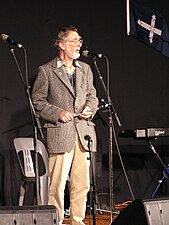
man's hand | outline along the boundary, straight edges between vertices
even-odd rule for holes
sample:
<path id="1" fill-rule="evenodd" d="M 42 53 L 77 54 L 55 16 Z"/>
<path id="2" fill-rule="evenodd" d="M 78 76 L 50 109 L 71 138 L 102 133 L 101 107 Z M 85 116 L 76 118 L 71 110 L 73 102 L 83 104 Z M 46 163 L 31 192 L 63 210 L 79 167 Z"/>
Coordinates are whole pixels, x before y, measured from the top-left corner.
<path id="1" fill-rule="evenodd" d="M 65 123 L 70 121 L 74 118 L 72 117 L 75 116 L 75 114 L 73 113 L 71 113 L 67 111 L 64 111 L 60 113 L 59 120 L 60 120 Z"/>
<path id="2" fill-rule="evenodd" d="M 87 105 L 79 116 L 80 118 L 85 119 L 90 118 L 92 116 L 92 112 L 90 107 L 88 106 Z"/>

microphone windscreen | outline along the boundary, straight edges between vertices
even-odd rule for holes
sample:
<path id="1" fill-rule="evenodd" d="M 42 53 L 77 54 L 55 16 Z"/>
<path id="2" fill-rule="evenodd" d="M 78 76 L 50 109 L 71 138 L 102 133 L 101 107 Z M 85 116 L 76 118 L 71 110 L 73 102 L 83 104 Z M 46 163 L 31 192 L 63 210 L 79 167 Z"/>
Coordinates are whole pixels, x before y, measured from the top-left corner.
<path id="1" fill-rule="evenodd" d="M 0 38 L 1 36 L 1 40 L 5 41 L 9 36 L 6 34 L 1 34 Z"/>
<path id="2" fill-rule="evenodd" d="M 91 139 L 92 138 L 88 135 L 86 135 L 85 134 L 84 139 L 90 141 Z"/>
<path id="3" fill-rule="evenodd" d="M 89 50 L 88 52 L 88 50 L 84 50 L 83 49 L 82 54 L 84 57 L 88 57 Z"/>

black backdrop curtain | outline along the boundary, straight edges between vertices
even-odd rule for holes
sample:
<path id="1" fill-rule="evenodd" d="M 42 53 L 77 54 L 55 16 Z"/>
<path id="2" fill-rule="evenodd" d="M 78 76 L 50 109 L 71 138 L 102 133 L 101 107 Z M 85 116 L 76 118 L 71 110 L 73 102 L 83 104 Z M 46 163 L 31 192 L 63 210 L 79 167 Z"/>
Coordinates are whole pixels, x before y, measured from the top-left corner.
<path id="1" fill-rule="evenodd" d="M 110 93 L 114 106 L 122 124 L 121 128 L 118 127 L 116 121 L 114 121 L 117 135 L 121 129 L 128 129 L 152 127 L 169 127 L 169 59 L 130 36 L 126 34 L 126 0 L 102 1 L 89 0 L 83 1 L 56 1 L 52 0 L 46 1 L 19 1 L 5 1 L 1 2 L 0 11 L 1 18 L 0 23 L 0 34 L 5 33 L 9 35 L 14 39 L 24 45 L 27 51 L 28 57 L 28 63 L 29 81 L 31 88 L 36 77 L 38 66 L 50 60 L 55 57 L 55 50 L 52 45 L 53 38 L 58 27 L 71 24 L 77 26 L 84 40 L 84 49 L 87 45 L 91 52 L 100 52 L 108 57 L 110 65 Z M 21 178 L 20 170 L 14 149 L 13 142 L 14 138 L 20 136 L 33 136 L 30 113 L 26 94 L 15 64 L 7 44 L 0 42 L 0 71 L 1 75 L 0 90 L 0 195 L 1 205 L 17 205 Z M 161 164 L 156 158 L 145 141 L 139 140 L 127 139 L 118 137 L 118 141 L 123 160 L 135 198 L 145 199 L 150 197 L 160 178 L 162 176 L 163 168 Z M 96 188 L 100 195 L 102 205 L 105 209 L 109 204 L 108 194 L 109 188 L 108 142 L 109 140 L 108 115 L 101 110 L 99 110 L 95 118 L 97 136 L 98 140 L 98 150 L 96 162 L 96 175 L 97 183 Z M 132 199 L 119 159 L 116 148 L 113 141 L 113 169 L 115 202 L 117 203 Z M 168 0 L 164 0 L 160 1 L 156 0 L 139 0 L 142 4 L 155 10 L 163 16 L 169 27 L 169 16 L 168 12 L 169 4 Z M 156 149 L 166 164 L 169 162 L 168 152 L 169 146 L 168 144 L 169 140 L 166 136 L 165 138 L 160 138 L 153 142 Z M 91 60 L 81 57 L 81 59 L 90 63 L 94 71 L 95 83 L 99 98 L 104 98 L 106 99 L 96 72 Z M 98 59 L 98 64 L 104 79 L 105 83 L 107 83 L 106 63 L 104 59 Z M 166 178 L 161 187 L 157 196 L 168 196 L 168 181 Z M 23 52 L 19 49 L 14 50 L 22 68 L 24 70 Z M 27 199 L 26 204 L 32 204 L 32 191 L 30 191 Z"/>

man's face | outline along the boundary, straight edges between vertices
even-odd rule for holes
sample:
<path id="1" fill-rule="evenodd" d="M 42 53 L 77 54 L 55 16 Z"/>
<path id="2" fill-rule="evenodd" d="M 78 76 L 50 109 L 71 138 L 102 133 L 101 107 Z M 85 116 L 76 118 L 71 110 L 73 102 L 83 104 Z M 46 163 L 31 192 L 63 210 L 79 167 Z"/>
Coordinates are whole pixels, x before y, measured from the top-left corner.
<path id="1" fill-rule="evenodd" d="M 82 46 L 82 41 L 83 43 L 82 39 L 77 32 L 73 31 L 70 31 L 68 35 L 63 42 L 63 46 L 62 48 L 65 53 L 68 57 L 72 59 L 76 59 L 80 57 L 80 49 Z"/>

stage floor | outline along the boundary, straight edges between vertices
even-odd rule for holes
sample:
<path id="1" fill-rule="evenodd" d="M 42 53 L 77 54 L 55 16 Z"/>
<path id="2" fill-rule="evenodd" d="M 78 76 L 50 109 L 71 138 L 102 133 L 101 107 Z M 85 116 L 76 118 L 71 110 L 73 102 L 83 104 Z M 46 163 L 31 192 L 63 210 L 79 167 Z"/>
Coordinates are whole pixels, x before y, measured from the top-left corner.
<path id="1" fill-rule="evenodd" d="M 100 215 L 96 215 L 95 220 L 96 218 L 96 225 L 110 225 L 111 221 L 111 217 L 110 214 L 102 214 Z M 86 215 L 85 219 L 84 221 L 85 225 L 93 225 L 93 216 L 91 215 Z M 65 219 L 63 223 L 64 224 L 70 224 L 70 219 L 68 218 L 69 219 Z M 114 215 L 112 219 L 112 221 L 115 219 L 117 215 Z"/>
<path id="2" fill-rule="evenodd" d="M 106 213 L 102 211 L 103 212 L 99 214 L 99 213 L 95 215 L 96 225 L 110 225 L 113 220 L 119 215 L 120 211 L 127 207 L 132 201 L 129 200 L 129 201 L 124 202 L 120 204 L 116 204 L 115 207 L 116 211 L 117 212 L 113 213 L 112 220 L 111 222 L 111 217 L 110 213 L 106 212 Z M 93 225 L 93 215 L 87 214 L 84 221 L 85 225 Z M 70 224 L 70 219 L 68 218 L 66 219 L 64 219 L 63 224 Z"/>

